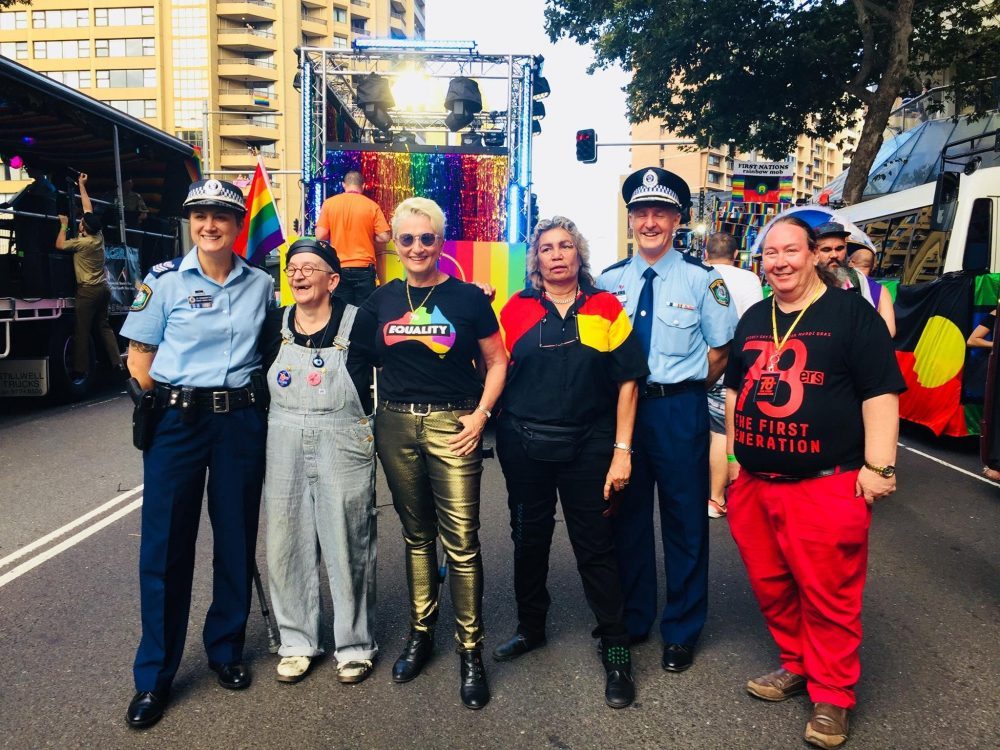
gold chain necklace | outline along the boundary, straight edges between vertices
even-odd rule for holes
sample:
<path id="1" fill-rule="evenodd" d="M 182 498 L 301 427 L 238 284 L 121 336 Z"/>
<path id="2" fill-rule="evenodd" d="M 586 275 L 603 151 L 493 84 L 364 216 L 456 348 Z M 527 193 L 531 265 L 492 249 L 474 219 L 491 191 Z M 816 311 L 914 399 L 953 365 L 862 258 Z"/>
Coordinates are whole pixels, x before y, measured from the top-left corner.
<path id="1" fill-rule="evenodd" d="M 777 305 L 776 300 L 776 296 L 772 294 L 772 309 L 771 313 L 772 323 L 772 333 L 775 346 L 775 353 L 769 358 L 767 368 L 768 372 L 774 372 L 781 355 L 784 346 L 807 310 L 825 291 L 825 284 L 820 281 L 820 287 L 818 291 L 802 309 L 797 316 L 783 337 L 779 341 L 776 313 Z"/>
<path id="2" fill-rule="evenodd" d="M 410 292 L 410 285 L 404 281 L 406 289 L 406 294 L 411 313 L 415 313 L 417 309 L 424 308 L 437 286 L 440 282 L 433 285 L 425 297 L 421 304 L 416 307 L 413 304 Z"/>

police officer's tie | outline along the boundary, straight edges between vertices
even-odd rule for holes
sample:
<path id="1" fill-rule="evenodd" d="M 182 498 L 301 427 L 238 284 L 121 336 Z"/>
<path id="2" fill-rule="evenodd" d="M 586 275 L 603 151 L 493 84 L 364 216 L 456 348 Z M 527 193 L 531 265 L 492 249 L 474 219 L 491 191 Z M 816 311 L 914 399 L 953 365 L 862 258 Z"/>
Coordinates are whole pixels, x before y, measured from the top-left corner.
<path id="1" fill-rule="evenodd" d="M 634 329 L 643 347 L 644 351 L 648 356 L 651 346 L 653 311 L 653 281 L 657 272 L 650 266 L 643 272 L 644 283 L 639 296 L 634 322 Z"/>

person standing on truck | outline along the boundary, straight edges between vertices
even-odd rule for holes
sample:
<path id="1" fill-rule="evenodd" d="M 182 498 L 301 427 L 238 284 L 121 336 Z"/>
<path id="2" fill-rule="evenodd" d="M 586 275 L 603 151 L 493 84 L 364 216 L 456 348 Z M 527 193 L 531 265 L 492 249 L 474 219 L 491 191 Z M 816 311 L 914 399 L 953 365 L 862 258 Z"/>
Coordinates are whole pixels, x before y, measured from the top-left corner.
<path id="1" fill-rule="evenodd" d="M 84 213 L 78 223 L 78 237 L 67 239 L 69 220 L 66 215 L 59 214 L 60 228 L 55 241 L 56 250 L 72 253 L 76 283 L 75 308 L 75 327 L 71 379 L 81 381 L 87 376 L 89 369 L 91 332 L 96 331 L 104 347 L 110 366 L 114 371 L 124 373 L 118 342 L 109 322 L 109 306 L 112 294 L 105 273 L 105 244 L 99 217 L 93 211 L 93 205 L 86 188 L 87 175 L 82 173 L 78 177 L 78 186 Z"/>
<path id="2" fill-rule="evenodd" d="M 212 179 L 193 182 L 183 206 L 195 248 L 185 256 L 154 266 L 140 287 L 121 334 L 130 340 L 128 367 L 143 391 L 152 391 L 156 404 L 154 425 L 143 451 L 144 486 L 139 559 L 142 633 L 133 668 L 136 692 L 125 713 L 128 726 L 139 729 L 151 726 L 162 717 L 182 655 L 189 618 L 196 540 L 207 473 L 208 512 L 213 528 L 213 599 L 205 620 L 203 639 L 210 667 L 222 687 L 234 690 L 248 688 L 252 677 L 242 662 L 246 622 L 249 614 L 265 456 L 266 390 L 260 372 L 259 336 L 268 309 L 274 305 L 273 281 L 267 273 L 251 266 L 232 251 L 246 214 L 243 193 L 232 183 Z"/>
<path id="3" fill-rule="evenodd" d="M 343 180 L 344 192 L 327 199 L 322 205 L 316 228 L 316 239 L 329 241 L 333 246 L 342 264 L 341 281 L 334 293 L 346 303 L 361 306 L 376 289 L 376 254 L 375 243 L 384 244 L 391 239 L 390 227 L 380 207 L 372 200 L 364 195 L 364 179 L 359 171 L 348 171 Z"/>

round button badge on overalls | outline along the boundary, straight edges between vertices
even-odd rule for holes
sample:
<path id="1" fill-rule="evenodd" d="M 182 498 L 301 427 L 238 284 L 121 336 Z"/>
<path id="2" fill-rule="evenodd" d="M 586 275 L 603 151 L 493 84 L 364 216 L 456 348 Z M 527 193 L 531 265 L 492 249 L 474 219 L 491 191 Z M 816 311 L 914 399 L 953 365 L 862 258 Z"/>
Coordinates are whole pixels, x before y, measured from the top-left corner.
<path id="1" fill-rule="evenodd" d="M 312 371 L 307 376 L 307 383 L 311 386 L 318 386 L 322 381 L 322 376 L 320 372 Z"/>
<path id="2" fill-rule="evenodd" d="M 282 370 L 277 373 L 276 380 L 277 384 L 281 387 L 284 388 L 289 386 L 291 382 L 291 375 L 288 370 Z"/>

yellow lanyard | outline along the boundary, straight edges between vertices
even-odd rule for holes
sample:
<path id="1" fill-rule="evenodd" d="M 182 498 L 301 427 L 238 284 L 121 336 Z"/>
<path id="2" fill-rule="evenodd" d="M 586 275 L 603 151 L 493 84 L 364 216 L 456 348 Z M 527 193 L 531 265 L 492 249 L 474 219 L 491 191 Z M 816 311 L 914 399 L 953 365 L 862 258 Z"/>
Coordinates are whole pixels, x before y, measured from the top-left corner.
<path id="1" fill-rule="evenodd" d="M 783 337 L 779 341 L 776 313 L 776 296 L 772 295 L 772 333 L 775 346 L 775 351 L 768 361 L 768 371 L 774 372 L 784 346 L 807 310 L 823 293 L 826 288 L 825 284 L 821 282 L 819 290 L 799 313 Z"/>

